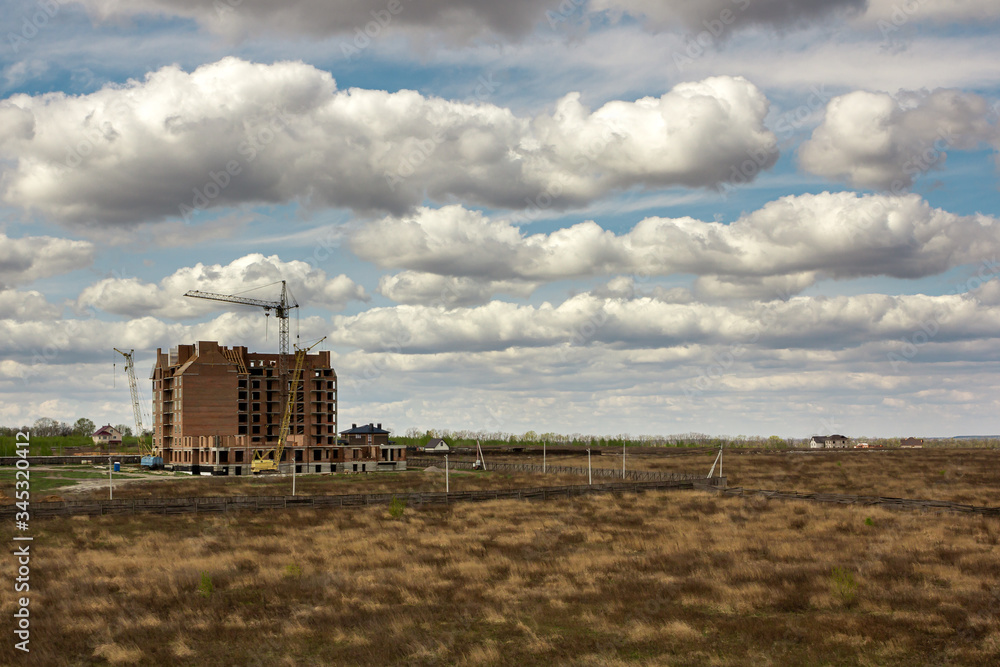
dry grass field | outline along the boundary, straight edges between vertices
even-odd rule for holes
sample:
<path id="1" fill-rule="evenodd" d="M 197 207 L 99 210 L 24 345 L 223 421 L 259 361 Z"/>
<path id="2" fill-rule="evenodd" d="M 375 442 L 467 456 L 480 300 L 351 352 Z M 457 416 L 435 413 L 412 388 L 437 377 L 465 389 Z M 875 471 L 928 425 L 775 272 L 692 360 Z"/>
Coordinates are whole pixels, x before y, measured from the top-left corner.
<path id="1" fill-rule="evenodd" d="M 156 475 L 147 473 L 127 479 L 122 475 L 115 477 L 114 497 L 118 499 L 168 497 L 270 496 L 291 495 L 292 480 L 290 476 L 265 475 L 255 476 L 224 476 Z M 426 472 L 416 469 L 401 473 L 339 474 L 313 474 L 297 475 L 295 482 L 297 495 L 327 495 L 408 492 L 445 492 L 445 472 Z M 43 498 L 69 500 L 103 500 L 108 498 L 108 481 L 106 472 L 64 470 L 54 467 L 49 470 L 32 469 L 33 498 L 37 501 Z M 514 473 L 450 470 L 450 490 L 455 491 L 579 484 L 586 481 L 575 475 L 551 475 L 542 477 L 528 473 Z M 14 503 L 14 469 L 0 470 L 0 503 Z M 69 484 L 76 482 L 78 486 L 52 486 L 52 484 Z"/>
<path id="2" fill-rule="evenodd" d="M 1000 522 L 990 519 L 715 496 L 705 492 L 681 491 L 539 502 L 502 501 L 391 513 L 388 507 L 200 516 L 150 516 L 52 519 L 33 523 L 31 664 L 312 665 L 340 664 L 597 665 L 979 665 L 1000 663 Z M 15 664 L 10 638 L 0 649 L 1 664 Z M 14 558 L 0 557 L 4 580 L 12 575 Z M 13 593 L 5 587 L 2 612 L 9 620 Z"/>
<path id="3" fill-rule="evenodd" d="M 722 468 L 729 485 L 748 488 L 930 499 L 989 506 L 1000 506 L 1000 450 L 926 448 L 921 450 L 763 451 L 725 450 Z M 664 453 L 638 454 L 627 452 L 627 466 L 634 469 L 682 472 L 708 472 L 717 453 L 675 455 L 667 449 Z M 572 457 L 548 457 L 549 465 L 587 466 L 586 454 Z M 592 465 L 621 469 L 621 456 L 593 456 Z"/>

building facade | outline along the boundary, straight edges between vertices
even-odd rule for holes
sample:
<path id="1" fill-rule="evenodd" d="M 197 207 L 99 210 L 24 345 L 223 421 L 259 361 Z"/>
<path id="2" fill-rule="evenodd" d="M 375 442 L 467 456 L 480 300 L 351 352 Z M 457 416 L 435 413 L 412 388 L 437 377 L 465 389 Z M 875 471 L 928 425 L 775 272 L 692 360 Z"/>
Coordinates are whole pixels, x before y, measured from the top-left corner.
<path id="1" fill-rule="evenodd" d="M 813 436 L 810 441 L 809 445 L 811 449 L 845 449 L 849 447 L 848 438 L 843 435 L 835 434 L 828 436 Z"/>
<path id="2" fill-rule="evenodd" d="M 122 433 L 114 427 L 109 424 L 99 428 L 92 434 L 92 438 L 95 445 L 109 447 L 122 444 Z"/>
<path id="3" fill-rule="evenodd" d="M 215 341 L 201 341 L 191 345 L 178 345 L 166 353 L 158 349 L 151 376 L 153 397 L 153 443 L 160 449 L 165 465 L 175 469 L 222 474 L 247 474 L 256 449 L 268 452 L 271 458 L 277 444 L 284 408 L 278 370 L 278 355 L 251 353 L 243 346 L 223 347 Z M 334 472 L 335 450 L 338 446 L 337 421 L 337 376 L 330 364 L 330 352 L 323 351 L 306 356 L 296 395 L 289 433 L 279 466 L 282 471 L 291 472 L 294 461 L 296 472 Z M 289 360 L 289 385 L 295 358 L 290 355 Z"/>
<path id="4" fill-rule="evenodd" d="M 406 470 L 406 447 L 389 440 L 390 431 L 382 429 L 382 423 L 359 426 L 352 423 L 352 428 L 341 432 L 342 438 L 335 454 L 343 464 L 343 470 L 350 472 Z"/>

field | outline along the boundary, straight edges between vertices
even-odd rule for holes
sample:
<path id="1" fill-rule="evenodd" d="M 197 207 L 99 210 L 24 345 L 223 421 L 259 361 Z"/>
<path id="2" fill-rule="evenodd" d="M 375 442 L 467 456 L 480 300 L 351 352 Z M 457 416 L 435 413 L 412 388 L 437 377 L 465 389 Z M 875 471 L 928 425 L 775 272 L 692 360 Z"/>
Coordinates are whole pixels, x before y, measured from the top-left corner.
<path id="1" fill-rule="evenodd" d="M 292 481 L 290 476 L 263 475 L 257 476 L 196 476 L 180 473 L 142 471 L 135 466 L 127 466 L 114 476 L 114 495 L 115 499 L 165 497 L 272 496 L 291 495 Z M 301 474 L 296 477 L 296 494 L 301 495 L 326 495 L 403 492 L 445 492 L 445 476 L 443 471 L 411 470 L 397 473 L 341 474 Z M 31 469 L 32 494 L 35 500 L 100 500 L 108 498 L 108 474 L 90 466 L 51 466 Z M 545 477 L 524 473 L 514 474 L 485 471 L 464 471 L 450 470 L 450 490 L 455 491 L 581 484 L 580 477 L 573 475 L 549 475 Z M 14 501 L 14 468 L 2 468 L 0 472 L 0 504 Z"/>
<path id="2" fill-rule="evenodd" d="M 722 468 L 729 486 L 741 486 L 746 488 L 933 499 L 970 504 L 1000 506 L 1000 450 L 927 448 L 918 450 L 891 450 L 793 451 L 725 450 Z M 642 470 L 708 473 L 717 452 L 686 453 L 667 450 L 661 453 L 627 454 L 626 467 Z M 592 457 L 592 466 L 621 469 L 621 456 L 616 454 Z M 587 466 L 586 454 L 569 457 L 547 457 L 550 465 Z M 516 460 L 512 458 L 495 457 L 495 460 Z"/>
<path id="3" fill-rule="evenodd" d="M 714 496 L 701 492 L 658 492 L 642 496 L 594 497 L 546 503 L 503 501 L 430 510 L 367 508 L 349 512 L 282 512 L 212 517 L 118 517 L 37 521 L 32 590 L 34 664 L 235 664 L 258 665 L 379 664 L 742 664 L 985 664 L 1000 660 L 1000 560 L 996 556 L 1000 525 L 993 520 Z M 5 642 L 3 663 L 12 663 L 10 642 Z M 12 558 L 3 559 L 4 577 L 11 575 Z M 9 593 L 2 613 L 12 611 Z"/>
<path id="4" fill-rule="evenodd" d="M 174 664 L 317 665 L 325 664 L 680 665 L 980 665 L 1000 662 L 1000 520 L 987 518 L 720 496 L 697 490 L 537 502 L 497 501 L 420 509 L 402 506 L 185 516 L 60 517 L 32 523 L 32 665 Z M 727 455 L 725 467 L 731 483 L 750 487 L 860 492 L 870 483 L 943 500 L 966 494 L 997 504 L 996 452 L 920 452 Z M 300 476 L 297 484 L 310 492 L 349 493 L 441 487 L 444 475 L 414 471 L 387 475 Z M 185 478 L 156 482 L 184 494 L 243 493 L 242 484 L 287 487 L 288 480 Z M 541 476 L 472 473 L 452 475 L 453 489 L 542 484 Z M 635 468 L 706 472 L 713 456 L 699 455 L 634 459 Z M 18 662 L 8 641 L 0 649 L 0 665 Z M 16 561 L 0 557 L 2 576 L 12 577 Z M 14 593 L 6 592 L 0 612 L 10 619 Z M 599 457 L 612 468 L 622 461 Z M 152 488 L 145 482 L 125 489 Z"/>

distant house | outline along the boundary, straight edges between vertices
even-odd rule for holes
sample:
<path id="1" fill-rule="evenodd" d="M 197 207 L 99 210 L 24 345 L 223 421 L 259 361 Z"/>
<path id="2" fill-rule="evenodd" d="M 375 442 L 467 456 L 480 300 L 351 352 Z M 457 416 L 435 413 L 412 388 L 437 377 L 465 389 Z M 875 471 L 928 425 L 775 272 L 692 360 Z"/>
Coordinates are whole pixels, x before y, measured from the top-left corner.
<path id="1" fill-rule="evenodd" d="M 356 472 L 369 472 L 379 470 L 406 470 L 406 447 L 389 440 L 390 431 L 383 429 L 381 423 L 359 426 L 352 423 L 352 428 L 341 432 L 338 447 L 334 448 L 331 459 L 337 463 L 333 471 Z"/>
<path id="2" fill-rule="evenodd" d="M 102 446 L 107 446 L 120 445 L 122 442 L 122 433 L 118 430 L 109 424 L 101 427 L 93 433 L 92 438 L 95 445 Z"/>
<path id="3" fill-rule="evenodd" d="M 909 437 L 902 440 L 900 444 L 900 448 L 923 448 L 923 439 L 919 439 L 914 437 Z"/>
<path id="4" fill-rule="evenodd" d="M 828 436 L 813 436 L 810 441 L 809 445 L 811 449 L 844 449 L 848 448 L 848 438 L 843 435 L 835 434 Z"/>
<path id="5" fill-rule="evenodd" d="M 435 438 L 428 441 L 424 448 L 424 451 L 429 452 L 450 452 L 450 447 L 443 439 Z"/>

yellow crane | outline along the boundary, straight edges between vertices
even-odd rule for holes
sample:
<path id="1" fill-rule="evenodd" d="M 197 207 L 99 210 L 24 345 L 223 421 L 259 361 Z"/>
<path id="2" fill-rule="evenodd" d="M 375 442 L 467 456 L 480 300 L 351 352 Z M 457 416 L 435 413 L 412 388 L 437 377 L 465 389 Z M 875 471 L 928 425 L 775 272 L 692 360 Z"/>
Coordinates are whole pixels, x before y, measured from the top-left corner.
<path id="1" fill-rule="evenodd" d="M 116 352 L 120 353 L 125 359 L 125 369 L 130 388 L 139 450 L 142 455 L 141 465 L 153 469 L 163 468 L 163 460 L 158 448 L 154 445 L 145 443 L 143 439 L 143 433 L 142 412 L 134 366 L 134 349 L 127 352 L 114 348 Z"/>
<path id="2" fill-rule="evenodd" d="M 278 472 L 281 456 L 289 433 L 292 416 L 297 397 L 298 386 L 307 354 L 312 349 L 327 338 L 325 336 L 307 348 L 301 349 L 296 345 L 295 365 L 287 402 L 285 407 L 279 432 L 278 442 L 274 448 L 255 450 L 251 466 L 251 473 L 256 474 L 267 472 Z"/>

